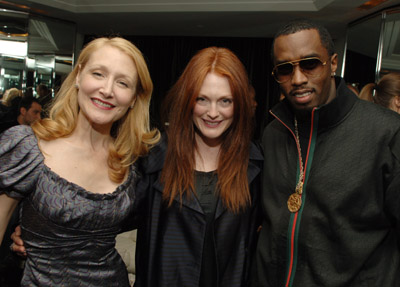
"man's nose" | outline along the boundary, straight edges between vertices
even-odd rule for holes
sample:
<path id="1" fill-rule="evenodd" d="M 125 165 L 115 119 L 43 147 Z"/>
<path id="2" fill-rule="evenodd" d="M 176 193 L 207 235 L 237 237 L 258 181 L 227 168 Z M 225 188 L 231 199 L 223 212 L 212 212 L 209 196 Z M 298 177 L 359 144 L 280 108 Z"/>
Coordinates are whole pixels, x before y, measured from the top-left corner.
<path id="1" fill-rule="evenodd" d="M 308 81 L 308 79 L 307 77 L 301 69 L 299 65 L 299 63 L 295 63 L 294 65 L 293 63 L 292 83 L 292 85 L 298 86 L 303 84 Z"/>

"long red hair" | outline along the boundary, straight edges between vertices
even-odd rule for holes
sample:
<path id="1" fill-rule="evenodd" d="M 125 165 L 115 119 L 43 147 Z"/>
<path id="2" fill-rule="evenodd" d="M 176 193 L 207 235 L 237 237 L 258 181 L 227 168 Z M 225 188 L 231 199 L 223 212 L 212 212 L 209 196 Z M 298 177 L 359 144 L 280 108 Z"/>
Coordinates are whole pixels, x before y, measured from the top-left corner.
<path id="1" fill-rule="evenodd" d="M 161 180 L 164 185 L 163 199 L 167 201 L 169 206 L 178 195 L 182 203 L 183 196 L 190 196 L 194 189 L 194 175 L 196 142 L 195 137 L 195 129 L 192 117 L 194 108 L 200 89 L 207 74 L 212 72 L 225 77 L 229 80 L 234 106 L 234 115 L 232 124 L 224 135 L 219 155 L 217 173 L 218 177 L 217 188 L 224 205 L 232 212 L 238 212 L 249 204 L 251 199 L 248 185 L 247 170 L 249 159 L 249 147 L 253 128 L 254 102 L 254 91 L 249 82 L 246 70 L 241 62 L 235 54 L 226 48 L 210 47 L 200 51 L 190 60 L 183 73 L 167 95 L 166 100 L 168 126 L 166 130 L 168 138 L 168 146 Z"/>

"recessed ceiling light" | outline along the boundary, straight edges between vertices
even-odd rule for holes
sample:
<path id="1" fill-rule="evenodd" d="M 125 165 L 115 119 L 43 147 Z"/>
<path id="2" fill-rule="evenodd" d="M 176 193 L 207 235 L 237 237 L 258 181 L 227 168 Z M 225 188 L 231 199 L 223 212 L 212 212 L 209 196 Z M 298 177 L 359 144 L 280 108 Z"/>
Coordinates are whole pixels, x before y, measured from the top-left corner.
<path id="1" fill-rule="evenodd" d="M 358 7 L 357 9 L 362 10 L 368 10 L 373 8 L 387 1 L 388 0 L 371 0 L 369 1 L 368 1 Z"/>

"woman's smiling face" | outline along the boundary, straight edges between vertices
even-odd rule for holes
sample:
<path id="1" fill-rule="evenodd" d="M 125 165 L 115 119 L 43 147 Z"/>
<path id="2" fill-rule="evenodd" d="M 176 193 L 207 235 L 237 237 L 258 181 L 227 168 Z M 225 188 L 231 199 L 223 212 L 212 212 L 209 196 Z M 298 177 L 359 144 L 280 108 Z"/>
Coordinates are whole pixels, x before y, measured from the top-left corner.
<path id="1" fill-rule="evenodd" d="M 80 69 L 75 81 L 78 86 L 78 101 L 81 113 L 92 125 L 104 127 L 111 129 L 112 124 L 124 116 L 132 104 L 134 104 L 138 75 L 136 67 L 132 59 L 126 54 L 117 48 L 107 45 L 93 53 L 84 67 Z"/>
<path id="2" fill-rule="evenodd" d="M 208 143 L 213 145 L 220 143 L 222 134 L 232 125 L 234 110 L 234 103 L 228 78 L 210 72 L 205 78 L 196 101 L 193 111 L 193 121 L 197 129 L 197 135 L 201 137 L 205 143 Z"/>

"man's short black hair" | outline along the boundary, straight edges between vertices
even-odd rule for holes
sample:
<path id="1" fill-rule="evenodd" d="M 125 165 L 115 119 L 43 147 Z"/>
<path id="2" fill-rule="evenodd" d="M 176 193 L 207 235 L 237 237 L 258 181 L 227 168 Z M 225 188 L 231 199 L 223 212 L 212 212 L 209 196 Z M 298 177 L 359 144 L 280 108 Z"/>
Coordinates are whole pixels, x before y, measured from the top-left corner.
<path id="1" fill-rule="evenodd" d="M 35 102 L 41 105 L 38 99 L 33 97 L 34 96 L 23 96 L 19 103 L 18 115 L 20 113 L 20 109 L 23 108 L 24 108 L 28 111 L 31 107 L 33 102 Z"/>
<path id="2" fill-rule="evenodd" d="M 304 30 L 308 30 L 315 29 L 319 34 L 322 45 L 326 48 L 327 51 L 330 56 L 335 53 L 334 48 L 334 44 L 331 36 L 327 29 L 321 25 L 310 20 L 306 19 L 298 19 L 289 22 L 282 27 L 278 31 L 275 35 L 273 40 L 271 52 L 272 59 L 274 62 L 274 48 L 275 40 L 280 36 L 293 34 Z"/>

